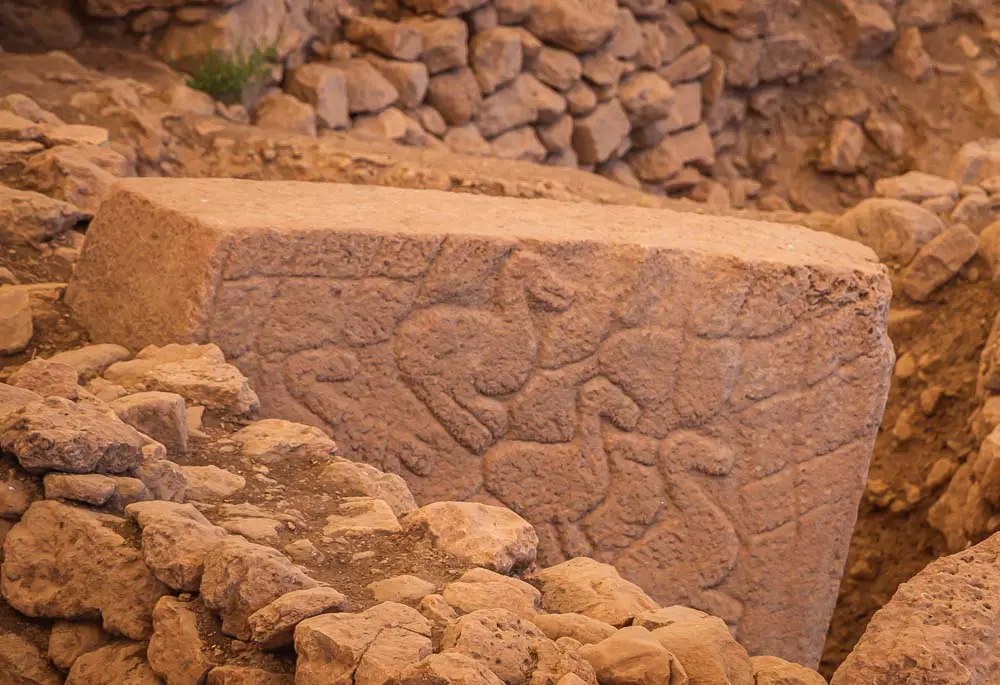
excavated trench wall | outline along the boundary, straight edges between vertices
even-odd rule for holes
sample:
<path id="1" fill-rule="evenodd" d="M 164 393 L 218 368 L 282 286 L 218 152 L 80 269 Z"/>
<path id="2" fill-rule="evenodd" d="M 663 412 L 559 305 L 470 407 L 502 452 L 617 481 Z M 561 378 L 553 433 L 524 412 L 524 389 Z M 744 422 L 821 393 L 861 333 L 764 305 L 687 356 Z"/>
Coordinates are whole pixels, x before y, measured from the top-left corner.
<path id="1" fill-rule="evenodd" d="M 178 341 L 214 341 L 247 373 L 261 397 L 264 413 L 323 426 L 335 435 L 342 454 L 403 474 L 420 500 L 466 499 L 505 504 L 533 522 L 541 539 L 540 561 L 546 565 L 583 553 L 611 563 L 662 602 L 692 605 L 726 618 L 748 649 L 810 664 L 818 662 L 886 394 L 893 354 L 884 329 L 891 288 L 885 271 L 866 247 L 796 227 L 644 209 L 580 205 L 341 185 L 223 180 L 134 179 L 121 183 L 106 200 L 93 224 L 67 299 L 96 339 L 134 347 Z"/>

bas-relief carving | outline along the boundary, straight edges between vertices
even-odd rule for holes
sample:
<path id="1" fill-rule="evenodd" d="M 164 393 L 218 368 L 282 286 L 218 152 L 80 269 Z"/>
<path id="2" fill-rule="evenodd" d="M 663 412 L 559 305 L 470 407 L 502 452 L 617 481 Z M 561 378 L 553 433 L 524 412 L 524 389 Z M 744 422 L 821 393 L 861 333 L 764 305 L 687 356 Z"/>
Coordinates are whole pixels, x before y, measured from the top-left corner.
<path id="1" fill-rule="evenodd" d="M 217 328 L 252 376 L 261 359 L 280 369 L 284 391 L 305 412 L 332 429 L 344 453 L 405 475 L 420 499 L 476 498 L 504 503 L 533 522 L 540 532 L 543 563 L 583 553 L 611 562 L 662 601 L 686 603 L 721 615 L 735 627 L 740 623 L 746 599 L 782 584 L 763 576 L 798 552 L 800 520 L 818 506 L 849 501 L 861 492 L 857 482 L 830 495 L 828 484 L 809 476 L 808 466 L 848 444 L 862 451 L 849 457 L 863 469 L 879 409 L 850 409 L 816 399 L 835 400 L 840 387 L 878 383 L 849 367 L 860 362 L 816 333 L 832 330 L 855 336 L 857 298 L 839 284 L 829 285 L 818 304 L 808 290 L 819 277 L 806 268 L 748 266 L 733 260 L 699 261 L 689 256 L 626 248 L 555 245 L 525 247 L 493 240 L 451 237 L 441 240 L 386 238 L 360 278 L 252 277 L 225 282 L 217 299 Z M 846 412 L 857 434 L 834 444 L 843 431 L 821 423 Z M 252 339 L 224 336 L 232 324 L 253 327 Z M 867 359 L 883 364 L 875 343 Z M 777 550 L 786 559 L 762 562 Z"/>

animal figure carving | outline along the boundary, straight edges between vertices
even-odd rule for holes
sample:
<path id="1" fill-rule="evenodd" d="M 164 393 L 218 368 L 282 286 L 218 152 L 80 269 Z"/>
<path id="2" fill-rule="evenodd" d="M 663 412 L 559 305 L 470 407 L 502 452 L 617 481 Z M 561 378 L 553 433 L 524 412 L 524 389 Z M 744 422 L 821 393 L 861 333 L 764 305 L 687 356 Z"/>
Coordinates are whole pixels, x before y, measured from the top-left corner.
<path id="1" fill-rule="evenodd" d="M 507 426 L 507 408 L 499 397 L 518 391 L 528 380 L 536 363 L 539 339 L 533 320 L 533 310 L 564 311 L 572 304 L 572 290 L 549 270 L 538 256 L 519 251 L 510 255 L 500 268 L 495 294 L 487 307 L 479 308 L 440 304 L 412 314 L 397 330 L 394 350 L 399 371 L 413 392 L 428 408 L 456 441 L 476 454 L 481 454 L 505 434 Z"/>
<path id="2" fill-rule="evenodd" d="M 659 461 L 672 507 L 668 507 L 653 526 L 634 547 L 624 554 L 621 561 L 641 577 L 643 569 L 656 568 L 657 579 L 647 585 L 657 595 L 713 613 L 734 624 L 739 620 L 742 609 L 740 602 L 717 587 L 729 576 L 738 561 L 739 538 L 725 511 L 715 503 L 699 481 L 703 476 L 724 477 L 733 470 L 735 455 L 731 449 L 716 440 L 682 430 L 660 443 Z"/>
<path id="3" fill-rule="evenodd" d="M 603 419 L 628 432 L 636 425 L 641 413 L 639 407 L 615 385 L 602 377 L 585 382 L 579 393 L 576 432 L 572 442 L 560 444 L 545 444 L 523 441 L 506 441 L 491 448 L 484 457 L 484 481 L 486 488 L 506 505 L 536 525 L 575 522 L 601 501 L 609 485 L 609 470 L 602 429 Z"/>

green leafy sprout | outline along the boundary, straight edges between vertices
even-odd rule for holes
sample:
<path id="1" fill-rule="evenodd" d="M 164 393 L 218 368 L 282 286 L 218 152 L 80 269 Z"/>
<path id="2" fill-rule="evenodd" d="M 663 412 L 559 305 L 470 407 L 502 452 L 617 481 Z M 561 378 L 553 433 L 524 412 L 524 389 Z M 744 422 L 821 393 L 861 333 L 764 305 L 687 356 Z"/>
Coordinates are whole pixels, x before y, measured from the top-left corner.
<path id="1" fill-rule="evenodd" d="M 264 49 L 254 48 L 247 56 L 240 47 L 232 54 L 226 54 L 217 50 L 210 51 L 199 60 L 194 67 L 192 76 L 187 83 L 190 87 L 208 94 L 214 98 L 227 104 L 233 104 L 239 101 L 245 89 L 253 85 L 266 74 L 278 58 L 277 50 L 273 45 Z"/>

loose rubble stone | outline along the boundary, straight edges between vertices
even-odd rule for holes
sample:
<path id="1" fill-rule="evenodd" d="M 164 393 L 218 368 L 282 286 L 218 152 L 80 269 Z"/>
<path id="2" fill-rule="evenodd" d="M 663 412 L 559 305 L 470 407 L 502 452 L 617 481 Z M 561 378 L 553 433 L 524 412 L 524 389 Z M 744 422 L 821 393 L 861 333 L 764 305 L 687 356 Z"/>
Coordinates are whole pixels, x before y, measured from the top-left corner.
<path id="1" fill-rule="evenodd" d="M 116 641 L 81 656 L 74 662 L 66 681 L 67 685 L 161 685 L 162 681 L 154 674 L 145 657 L 146 649 L 142 644 L 126 641 Z"/>
<path id="2" fill-rule="evenodd" d="M 398 520 L 389 506 L 384 500 L 366 497 L 350 497 L 342 499 L 337 508 L 338 513 L 327 516 L 324 533 L 329 536 L 350 535 L 376 533 L 394 533 L 402 530 Z"/>
<path id="3" fill-rule="evenodd" d="M 468 571 L 457 580 L 445 586 L 441 594 L 449 604 L 460 612 L 469 613 L 481 609 L 504 608 L 523 618 L 531 619 L 538 612 L 541 596 L 538 590 L 523 581 L 505 576 L 482 568 L 475 568 Z"/>
<path id="4" fill-rule="evenodd" d="M 234 367 L 228 364 L 217 345 L 186 345 L 170 344 L 163 347 L 151 345 L 139 352 L 134 360 L 116 363 L 108 368 L 104 374 L 106 379 L 134 391 L 159 391 L 176 393 L 193 402 L 218 410 L 241 414 L 255 410 L 259 405 L 258 396 L 250 389 L 247 379 Z M 80 294 L 73 306 L 83 306 L 87 295 L 79 290 Z M 72 283 L 67 293 L 68 300 L 74 300 Z"/>
<path id="5" fill-rule="evenodd" d="M 69 365 L 75 369 L 81 382 L 85 382 L 101 375 L 108 367 L 117 362 L 127 360 L 131 355 L 128 349 L 119 345 L 109 344 L 95 344 L 76 349 L 58 353 L 49 358 L 49 361 Z"/>
<path id="6" fill-rule="evenodd" d="M 208 502 L 225 500 L 241 490 L 246 486 L 246 480 L 242 476 L 212 465 L 206 466 L 181 466 L 186 483 L 186 497 L 191 500 Z"/>
<path id="7" fill-rule="evenodd" d="M 67 475 L 50 473 L 45 476 L 43 480 L 46 499 L 65 499 L 99 506 L 108 502 L 117 491 L 117 484 L 113 478 L 96 474 L 89 474 Z"/>
<path id="8" fill-rule="evenodd" d="M 143 447 L 143 454 L 139 466 L 135 469 L 134 474 L 148 489 L 153 499 L 175 502 L 184 502 L 186 497 L 187 480 L 183 470 L 178 464 L 164 458 L 166 451 L 160 444 L 152 443 Z M 156 446 L 162 454 L 157 453 Z"/>
<path id="9" fill-rule="evenodd" d="M 754 685 L 752 662 L 746 651 L 732 636 L 724 621 L 718 617 L 710 617 L 679 621 L 653 631 L 651 635 L 678 659 L 690 679 L 694 682 L 726 682 L 735 685 Z"/>
<path id="10" fill-rule="evenodd" d="M 132 394 L 110 402 L 109 405 L 121 420 L 164 445 L 170 454 L 182 454 L 187 451 L 188 439 L 186 416 L 186 405 L 183 397 L 175 393 L 150 391 Z"/>
<path id="11" fill-rule="evenodd" d="M 51 667 L 42 653 L 32 644 L 18 635 L 6 633 L 0 633 L 0 671 L 6 682 L 16 685 L 58 685 L 62 683 L 61 675 Z"/>
<path id="12" fill-rule="evenodd" d="M 205 653 L 207 646 L 200 637 L 195 613 L 185 602 L 169 596 L 160 599 L 153 611 L 153 624 L 154 628 L 147 650 L 147 659 L 152 671 L 165 680 L 167 684 L 196 683 L 202 682 L 213 665 Z"/>
<path id="13" fill-rule="evenodd" d="M 306 575 L 286 557 L 274 549 L 248 542 L 239 537 L 231 536 L 213 547 L 204 558 L 204 569 L 200 586 L 200 594 L 206 605 L 218 613 L 222 621 L 222 632 L 238 639 L 249 640 L 252 636 L 252 630 L 248 622 L 249 617 L 283 595 L 296 590 L 315 588 L 320 584 Z"/>
<path id="14" fill-rule="evenodd" d="M 37 486 L 20 469 L 10 469 L 4 479 L 0 481 L 0 518 L 18 520 L 28 509 L 33 501 L 40 499 L 40 495 L 37 491 Z"/>
<path id="15" fill-rule="evenodd" d="M 406 530 L 419 532 L 429 536 L 440 549 L 472 564 L 502 573 L 525 568 L 534 561 L 538 542 L 537 536 L 531 525 L 509 510 L 498 507 L 469 502 L 437 502 L 423 507 L 406 516 L 404 523 Z"/>
<path id="16" fill-rule="evenodd" d="M 6 286 L 1 286 L 0 291 L 0 355 L 6 355 L 18 353 L 25 349 L 30 342 L 34 333 L 32 312 L 28 292 Z"/>
<path id="17" fill-rule="evenodd" d="M 317 131 L 315 111 L 312 106 L 287 93 L 278 91 L 268 95 L 261 100 L 254 109 L 252 115 L 253 123 L 261 128 L 278 130 L 293 134 L 308 136 L 315 136 Z"/>
<path id="18" fill-rule="evenodd" d="M 28 616 L 75 619 L 100 616 L 106 631 L 135 639 L 145 639 L 151 631 L 151 612 L 156 602 L 167 590 L 145 565 L 138 551 L 130 547 L 120 535 L 104 524 L 120 520 L 47 500 L 34 503 L 6 538 L 0 588 L 4 599 L 13 607 Z"/>
<path id="19" fill-rule="evenodd" d="M 989 178 L 1000 175 L 1000 139 L 982 139 L 964 144 L 954 156 L 951 161 L 948 171 L 948 177 L 960 186 L 980 183 Z"/>
<path id="20" fill-rule="evenodd" d="M 893 66 L 913 81 L 918 82 L 922 80 L 935 69 L 933 60 L 924 48 L 920 31 L 917 27 L 907 27 L 902 32 L 893 50 L 891 61 Z"/>
<path id="21" fill-rule="evenodd" d="M 957 198 L 959 194 L 959 188 L 953 180 L 916 171 L 911 171 L 901 176 L 877 180 L 874 187 L 877 196 L 919 202 L 928 199 L 943 196 Z"/>
<path id="22" fill-rule="evenodd" d="M 639 587 L 620 577 L 615 567 L 582 556 L 542 570 L 534 576 L 541 586 L 543 609 L 555 613 L 578 613 L 615 626 L 621 626 L 640 613 L 659 608 Z"/>
<path id="23" fill-rule="evenodd" d="M 81 388 L 78 384 L 78 375 L 75 369 L 68 365 L 44 359 L 34 359 L 20 366 L 8 379 L 10 384 L 36 393 L 44 397 L 56 396 L 75 401 L 79 398 Z"/>
<path id="24" fill-rule="evenodd" d="M 282 596 L 250 615 L 247 620 L 252 632 L 252 640 L 264 648 L 273 648 L 292 644 L 294 629 L 303 620 L 326 613 L 344 611 L 347 606 L 347 597 L 330 587 L 316 587 L 307 589 L 293 591 Z"/>
<path id="25" fill-rule="evenodd" d="M 840 119 L 834 125 L 829 142 L 824 151 L 819 164 L 820 170 L 831 171 L 847 174 L 855 171 L 859 168 L 861 154 L 864 143 L 864 132 L 855 122 L 845 119 Z"/>
<path id="26" fill-rule="evenodd" d="M 221 527 L 230 533 L 240 535 L 253 542 L 274 546 L 279 542 L 279 533 L 284 529 L 284 525 L 279 521 L 268 518 L 231 518 L 220 522 Z"/>
<path id="27" fill-rule="evenodd" d="M 663 118 L 670 114 L 675 98 L 674 91 L 669 82 L 654 73 L 648 72 L 640 72 L 625 79 L 620 88 L 620 98 L 625 109 L 629 114 L 632 125 L 640 126 Z"/>
<path id="28" fill-rule="evenodd" d="M 751 658 L 755 685 L 826 685 L 826 680 L 818 673 L 800 665 L 786 661 L 778 657 L 768 656 L 755 656 Z"/>
<path id="29" fill-rule="evenodd" d="M 394 682 L 404 685 L 424 685 L 430 682 L 445 685 L 501 685 L 504 681 L 500 680 L 493 672 L 479 661 L 463 654 L 446 652 L 430 655 L 402 671 Z"/>
<path id="30" fill-rule="evenodd" d="M 955 276 L 964 265 L 975 256 L 979 247 L 979 238 L 963 224 L 954 224 L 922 246 L 913 260 L 903 273 L 903 290 L 911 298 L 918 301 L 924 301 L 935 291 Z"/>
<path id="31" fill-rule="evenodd" d="M 380 602 L 416 603 L 428 595 L 434 593 L 436 588 L 434 584 L 413 575 L 402 575 L 371 583 L 366 586 L 372 593 L 376 600 Z"/>
<path id="32" fill-rule="evenodd" d="M 538 628 L 509 611 L 502 609 L 476 610 L 458 619 L 445 630 L 441 639 L 441 652 L 463 654 L 476 660 L 496 674 L 501 680 L 511 685 L 521 685 L 550 678 L 553 682 L 568 672 L 584 676 L 584 681 L 596 685 L 593 672 L 582 658 L 574 658 L 543 635 Z"/>
<path id="33" fill-rule="evenodd" d="M 401 516 L 417 509 L 416 503 L 405 481 L 399 475 L 383 472 L 370 465 L 341 458 L 336 458 L 319 473 L 319 480 L 341 495 L 349 497 L 368 497 L 383 500 L 387 503 L 395 515 Z"/>
<path id="34" fill-rule="evenodd" d="M 37 246 L 62 234 L 79 222 L 90 219 L 92 214 L 77 207 L 72 204 L 51 198 L 36 192 L 12 189 L 0 184 L 0 240 L 9 245 L 25 244 Z"/>
<path id="35" fill-rule="evenodd" d="M 884 53 L 891 45 L 896 36 L 896 27 L 892 17 L 887 10 L 877 3 L 863 0 L 843 0 L 842 5 L 846 10 L 848 22 L 848 38 L 854 47 L 855 55 L 860 58 L 872 58 L 877 57 Z"/>
<path id="36" fill-rule="evenodd" d="M 944 230 L 944 225 L 937 216 L 913 203 L 899 200 L 873 198 L 865 200 L 838 218 L 833 225 L 833 232 L 871 247 L 882 260 L 907 264 L 913 259 L 920 248 Z"/>
<path id="37" fill-rule="evenodd" d="M 141 448 L 145 441 L 139 433 L 102 409 L 56 397 L 51 397 L 32 403 L 9 415 L 0 429 L 0 448 L 16 456 L 22 467 L 31 472 L 58 471 L 73 473 L 122 473 L 138 466 L 141 458 Z"/>
<path id="38" fill-rule="evenodd" d="M 399 675 L 405 669 L 431 653 L 430 624 L 413 609 L 401 604 L 385 602 L 358 614 L 326 614 L 302 621 L 295 630 L 295 649 L 298 656 L 296 675 L 296 685 L 317 685 L 330 682 L 383 683 Z"/>
<path id="39" fill-rule="evenodd" d="M 676 605 L 643 612 L 635 617 L 632 624 L 643 627 L 651 631 L 671 625 L 679 621 L 708 618 L 709 614 L 692 608 Z"/>
<path id="40" fill-rule="evenodd" d="M 607 639 L 617 631 L 615 627 L 601 621 L 577 613 L 555 613 L 551 614 L 537 614 L 530 619 L 535 625 L 539 627 L 548 638 L 554 641 L 564 637 L 569 637 L 584 645 L 597 643 Z"/>
<path id="41" fill-rule="evenodd" d="M 194 592 L 200 588 L 206 555 L 228 537 L 225 530 L 212 524 L 191 504 L 153 501 L 131 504 L 125 508 L 126 514 L 137 522 L 142 531 L 142 553 L 144 561 L 160 581 L 177 591 Z"/>
<path id="42" fill-rule="evenodd" d="M 581 648 L 581 654 L 593 668 L 600 683 L 624 681 L 634 682 L 640 685 L 653 685 L 657 683 L 679 683 L 688 682 L 686 671 L 674 655 L 670 652 L 645 628 L 634 626 L 620 629 L 606 639 L 598 643 L 586 645 Z"/>
<path id="43" fill-rule="evenodd" d="M 119 178 L 134 174 L 130 161 L 110 148 L 61 145 L 51 148 L 31 157 L 25 166 L 23 181 L 29 189 L 76 206 L 78 210 L 88 216 L 97 211 L 104 197 Z M 60 207 L 58 211 L 65 217 L 66 211 Z"/>
<path id="44" fill-rule="evenodd" d="M 48 658 L 59 670 L 68 671 L 79 657 L 95 650 L 107 643 L 111 638 L 98 624 L 85 622 L 56 621 L 52 626 L 48 646 Z"/>

